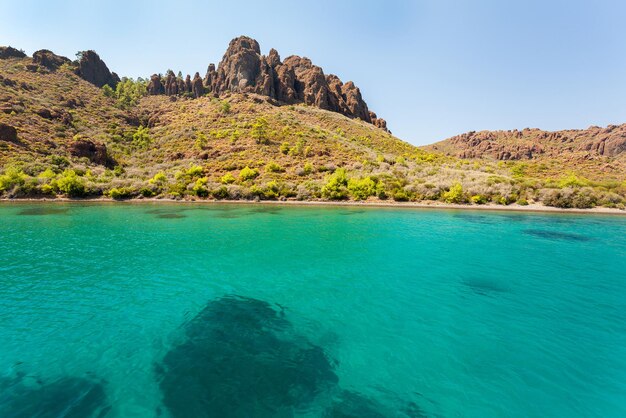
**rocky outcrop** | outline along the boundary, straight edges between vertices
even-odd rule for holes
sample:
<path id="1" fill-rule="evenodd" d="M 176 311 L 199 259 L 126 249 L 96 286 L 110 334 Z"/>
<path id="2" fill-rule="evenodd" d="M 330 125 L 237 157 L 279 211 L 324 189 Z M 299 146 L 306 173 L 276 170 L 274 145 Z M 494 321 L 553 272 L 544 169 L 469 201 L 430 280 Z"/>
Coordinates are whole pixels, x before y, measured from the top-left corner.
<path id="1" fill-rule="evenodd" d="M 203 81 L 198 72 L 196 72 L 194 77 L 192 81 L 191 82 L 191 90 L 195 98 L 197 98 L 203 95 L 204 93 L 204 88 Z"/>
<path id="2" fill-rule="evenodd" d="M 7 47 L 2 46 L 1 48 L 0 46 L 0 59 L 21 58 L 23 58 L 27 56 L 24 52 L 10 46 L 5 46 Z"/>
<path id="3" fill-rule="evenodd" d="M 261 55 L 260 47 L 257 41 L 251 38 L 243 36 L 232 40 L 217 68 L 213 63 L 209 65 L 200 90 L 195 76 L 190 89 L 188 77 L 183 83 L 182 79 L 169 70 L 164 81 L 152 76 L 148 89 L 150 94 L 178 95 L 191 92 L 196 98 L 203 93 L 223 94 L 228 92 L 253 93 L 266 96 L 281 103 L 288 104 L 302 103 L 342 114 L 351 118 L 358 118 L 382 129 L 387 130 L 386 122 L 376 117 L 375 113 L 369 111 L 358 87 L 352 82 L 343 83 L 336 75 L 326 75 L 321 67 L 314 65 L 308 57 L 290 56 L 282 62 L 279 53 L 272 48 L 267 56 Z M 160 89 L 160 83 L 164 83 L 164 88 Z"/>
<path id="4" fill-rule="evenodd" d="M 105 145 L 84 139 L 79 139 L 74 141 L 68 146 L 68 150 L 71 155 L 77 157 L 84 157 L 96 164 L 107 166 L 112 165 L 112 162 L 107 153 L 107 149 Z"/>
<path id="5" fill-rule="evenodd" d="M 68 58 L 54 54 L 52 51 L 43 49 L 37 51 L 33 53 L 33 62 L 48 69 L 53 71 L 57 69 L 62 65 L 71 62 Z"/>
<path id="6" fill-rule="evenodd" d="M 11 142 L 15 143 L 18 142 L 18 137 L 16 128 L 10 125 L 4 123 L 0 123 L 0 140 L 3 141 Z"/>
<path id="7" fill-rule="evenodd" d="M 153 74 L 148 84 L 147 89 L 148 93 L 151 95 L 156 95 L 163 94 L 165 93 L 165 89 L 163 84 L 161 80 L 161 76 L 156 74 Z"/>
<path id="8" fill-rule="evenodd" d="M 108 85 L 115 90 L 116 85 L 120 82 L 120 78 L 114 73 L 112 73 L 96 52 L 92 50 L 80 52 L 75 74 L 98 87 L 103 87 L 104 85 Z"/>

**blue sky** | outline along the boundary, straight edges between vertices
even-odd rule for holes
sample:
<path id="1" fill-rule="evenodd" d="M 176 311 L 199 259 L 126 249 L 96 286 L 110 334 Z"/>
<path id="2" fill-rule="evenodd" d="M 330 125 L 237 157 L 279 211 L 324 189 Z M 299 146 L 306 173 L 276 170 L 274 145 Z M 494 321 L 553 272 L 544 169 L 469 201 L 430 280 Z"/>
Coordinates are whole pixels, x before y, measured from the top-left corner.
<path id="1" fill-rule="evenodd" d="M 141 1 L 66 1 L 0 0 L 0 43 L 24 49 L 29 54 L 42 47 L 73 58 L 77 50 L 94 49 L 120 76 L 146 76 L 169 69 L 204 73 L 209 62 L 219 62 L 230 39 L 243 34 L 257 38 L 264 53 L 274 46 L 283 58 L 292 54 L 307 56 L 326 71 L 358 84 L 370 108 L 386 119 L 395 135 L 414 144 L 426 144 L 471 130 L 535 127 L 552 130 L 626 122 L 626 4 L 621 0 L 519 0 L 488 0 L 342 1 L 320 0 L 313 2 L 281 1 Z"/>

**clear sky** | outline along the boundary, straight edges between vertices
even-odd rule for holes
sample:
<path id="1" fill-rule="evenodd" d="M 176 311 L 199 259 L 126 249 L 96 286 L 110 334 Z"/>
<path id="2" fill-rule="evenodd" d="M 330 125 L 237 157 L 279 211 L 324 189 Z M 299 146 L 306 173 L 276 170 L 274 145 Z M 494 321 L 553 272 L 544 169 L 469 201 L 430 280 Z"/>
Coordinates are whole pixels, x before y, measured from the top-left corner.
<path id="1" fill-rule="evenodd" d="M 552 130 L 626 122 L 626 1 L 622 0 L 404 0 L 372 1 L 368 0 L 264 1 L 171 1 L 0 0 L 0 43 L 24 49 L 29 54 L 42 47 L 72 58 L 78 50 L 94 49 L 119 76 L 145 76 L 171 68 L 184 73 L 205 72 L 209 62 L 219 62 L 231 38 L 245 34 L 259 40 L 263 54 L 274 46 L 283 58 L 292 54 L 308 56 L 327 73 L 335 73 L 345 81 L 352 80 L 359 86 L 370 108 L 386 119 L 395 135 L 414 144 L 426 144 L 471 130 L 535 127 Z"/>

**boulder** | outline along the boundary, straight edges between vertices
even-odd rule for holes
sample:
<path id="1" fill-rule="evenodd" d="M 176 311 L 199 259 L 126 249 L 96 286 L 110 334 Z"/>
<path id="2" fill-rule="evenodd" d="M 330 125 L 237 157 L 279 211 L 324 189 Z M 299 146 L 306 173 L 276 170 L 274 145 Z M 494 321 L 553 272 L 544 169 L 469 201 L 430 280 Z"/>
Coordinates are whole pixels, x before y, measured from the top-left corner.
<path id="1" fill-rule="evenodd" d="M 0 123 L 0 140 L 14 143 L 18 142 L 18 137 L 16 128 L 10 125 L 4 123 Z"/>
<path id="2" fill-rule="evenodd" d="M 79 52 L 78 68 L 74 71 L 78 76 L 98 87 L 102 87 L 105 85 L 109 85 L 113 90 L 120 81 L 120 80 L 116 73 L 111 73 L 109 69 L 96 52 L 92 50 Z"/>

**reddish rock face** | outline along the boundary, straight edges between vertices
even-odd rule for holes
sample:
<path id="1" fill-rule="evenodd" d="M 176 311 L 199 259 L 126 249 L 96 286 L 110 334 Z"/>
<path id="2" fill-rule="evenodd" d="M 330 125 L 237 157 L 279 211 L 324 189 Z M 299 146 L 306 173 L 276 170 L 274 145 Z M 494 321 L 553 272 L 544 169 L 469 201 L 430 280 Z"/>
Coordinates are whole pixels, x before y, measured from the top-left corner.
<path id="1" fill-rule="evenodd" d="M 96 52 L 92 50 L 84 51 L 79 54 L 78 67 L 75 72 L 80 77 L 98 87 L 102 87 L 105 85 L 109 85 L 113 90 L 120 81 L 119 77 L 115 73 L 111 73 L 109 69 Z"/>
<path id="2" fill-rule="evenodd" d="M 223 92 L 227 91 L 238 92 L 254 92 L 257 77 L 261 71 L 261 61 L 260 48 L 258 42 L 248 37 L 240 37 L 232 40 L 218 67 L 216 80 L 213 82 L 215 92 Z"/>

